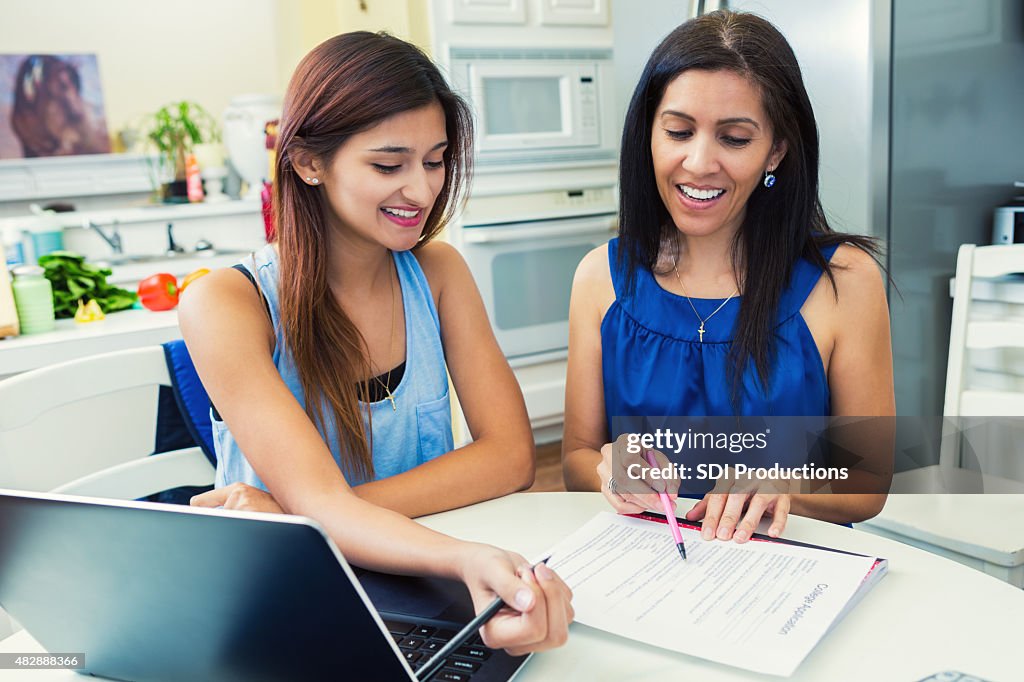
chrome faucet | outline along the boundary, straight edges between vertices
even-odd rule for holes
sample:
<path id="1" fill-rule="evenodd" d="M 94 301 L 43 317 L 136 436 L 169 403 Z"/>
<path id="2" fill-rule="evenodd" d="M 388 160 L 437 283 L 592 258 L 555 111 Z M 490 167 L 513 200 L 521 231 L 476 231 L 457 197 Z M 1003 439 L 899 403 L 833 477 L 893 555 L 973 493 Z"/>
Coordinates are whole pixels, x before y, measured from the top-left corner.
<path id="1" fill-rule="evenodd" d="M 123 254 L 121 238 L 116 226 L 118 221 L 113 222 L 111 234 L 104 231 L 100 225 L 88 219 L 83 219 L 83 228 L 92 230 L 98 234 L 110 247 L 115 254 Z"/>

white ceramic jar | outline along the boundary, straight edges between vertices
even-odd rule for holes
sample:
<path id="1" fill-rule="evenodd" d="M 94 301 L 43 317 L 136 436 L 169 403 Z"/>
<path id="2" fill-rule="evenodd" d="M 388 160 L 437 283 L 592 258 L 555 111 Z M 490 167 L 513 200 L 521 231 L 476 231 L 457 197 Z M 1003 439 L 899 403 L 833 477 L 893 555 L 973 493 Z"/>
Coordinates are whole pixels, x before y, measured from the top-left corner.
<path id="1" fill-rule="evenodd" d="M 248 188 L 241 198 L 248 200 L 260 200 L 263 179 L 269 179 L 269 157 L 265 141 L 265 126 L 268 121 L 281 118 L 282 102 L 280 97 L 273 95 L 250 94 L 233 97 L 224 113 L 223 141 L 232 164 L 241 177 L 247 183 Z"/>

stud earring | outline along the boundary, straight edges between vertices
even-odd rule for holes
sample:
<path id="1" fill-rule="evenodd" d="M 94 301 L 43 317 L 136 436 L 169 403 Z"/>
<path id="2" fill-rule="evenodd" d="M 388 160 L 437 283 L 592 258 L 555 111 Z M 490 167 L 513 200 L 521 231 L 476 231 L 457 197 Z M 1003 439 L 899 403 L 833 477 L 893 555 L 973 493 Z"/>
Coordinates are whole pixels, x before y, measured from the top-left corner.
<path id="1" fill-rule="evenodd" d="M 317 178 L 312 178 L 312 181 L 311 181 L 313 185 L 317 185 L 319 183 L 319 179 Z"/>
<path id="2" fill-rule="evenodd" d="M 771 170 L 765 170 L 765 177 L 763 181 L 764 188 L 770 188 L 774 185 L 776 181 L 776 177 Z"/>

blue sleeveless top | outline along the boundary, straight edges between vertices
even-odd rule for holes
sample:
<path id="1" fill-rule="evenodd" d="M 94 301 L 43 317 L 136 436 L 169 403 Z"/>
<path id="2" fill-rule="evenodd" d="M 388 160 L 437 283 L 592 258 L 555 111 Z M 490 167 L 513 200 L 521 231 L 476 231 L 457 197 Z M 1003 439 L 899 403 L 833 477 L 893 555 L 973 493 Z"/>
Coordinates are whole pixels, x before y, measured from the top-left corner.
<path id="1" fill-rule="evenodd" d="M 702 343 L 697 332 L 700 323 L 686 298 L 662 289 L 649 270 L 637 270 L 635 292 L 627 298 L 624 291 L 625 273 L 618 268 L 618 237 L 608 243 L 608 256 L 616 298 L 602 320 L 601 333 L 605 412 L 610 441 L 617 438 L 611 419 L 616 416 L 827 416 L 830 412 L 830 395 L 822 360 L 811 334 L 799 311 L 823 272 L 802 257 L 795 265 L 791 281 L 781 297 L 775 328 L 775 352 L 766 391 L 751 363 L 744 372 L 737 404 L 734 410 L 728 356 L 740 305 L 738 297 L 728 301 L 711 319 L 707 318 L 725 299 L 691 299 L 696 310 L 707 320 Z M 837 246 L 821 251 L 829 261 Z"/>
<path id="2" fill-rule="evenodd" d="M 397 409 L 386 399 L 368 404 L 373 420 L 364 419 L 367 433 L 372 435 L 372 454 L 376 480 L 404 472 L 454 449 L 448 387 L 448 380 L 440 335 L 440 324 L 428 283 L 414 255 L 410 252 L 397 252 L 393 255 L 400 283 L 406 328 L 406 369 L 398 386 L 393 392 Z M 292 356 L 285 347 L 279 315 L 278 283 L 279 279 L 277 255 L 273 245 L 268 245 L 242 263 L 254 274 L 268 303 L 276 339 L 273 361 L 289 389 L 304 409 L 305 401 Z M 266 490 L 223 421 L 213 420 L 213 434 L 217 457 L 216 486 L 221 487 L 238 481 Z M 349 485 L 364 483 L 343 465 L 337 427 L 324 402 L 324 417 L 328 428 L 318 428 Z"/>

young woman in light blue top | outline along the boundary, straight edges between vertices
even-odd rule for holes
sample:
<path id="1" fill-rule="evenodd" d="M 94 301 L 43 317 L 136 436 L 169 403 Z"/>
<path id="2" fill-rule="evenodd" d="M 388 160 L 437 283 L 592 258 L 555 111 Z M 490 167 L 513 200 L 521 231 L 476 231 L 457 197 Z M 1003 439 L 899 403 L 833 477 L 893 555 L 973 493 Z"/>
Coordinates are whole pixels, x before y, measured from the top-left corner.
<path id="1" fill-rule="evenodd" d="M 488 545 L 458 541 L 425 528 L 408 518 L 490 499 L 531 485 L 534 447 L 522 396 L 489 326 L 484 308 L 464 260 L 450 245 L 430 241 L 453 214 L 471 156 L 471 126 L 467 106 L 449 89 L 435 66 L 415 47 L 390 36 L 360 32 L 336 36 L 314 49 L 299 65 L 289 85 L 280 126 L 273 201 L 277 239 L 236 268 L 214 272 L 191 285 L 178 313 L 185 342 L 213 404 L 218 488 L 193 500 L 193 504 L 300 514 L 317 519 L 351 562 L 374 570 L 440 576 L 464 580 L 479 610 L 498 596 L 511 606 L 482 629 L 485 643 L 517 654 L 561 645 L 573 615 L 569 588 L 545 565 L 532 570 L 521 556 Z M 453 450 L 446 366 L 459 393 L 474 443 Z"/>

